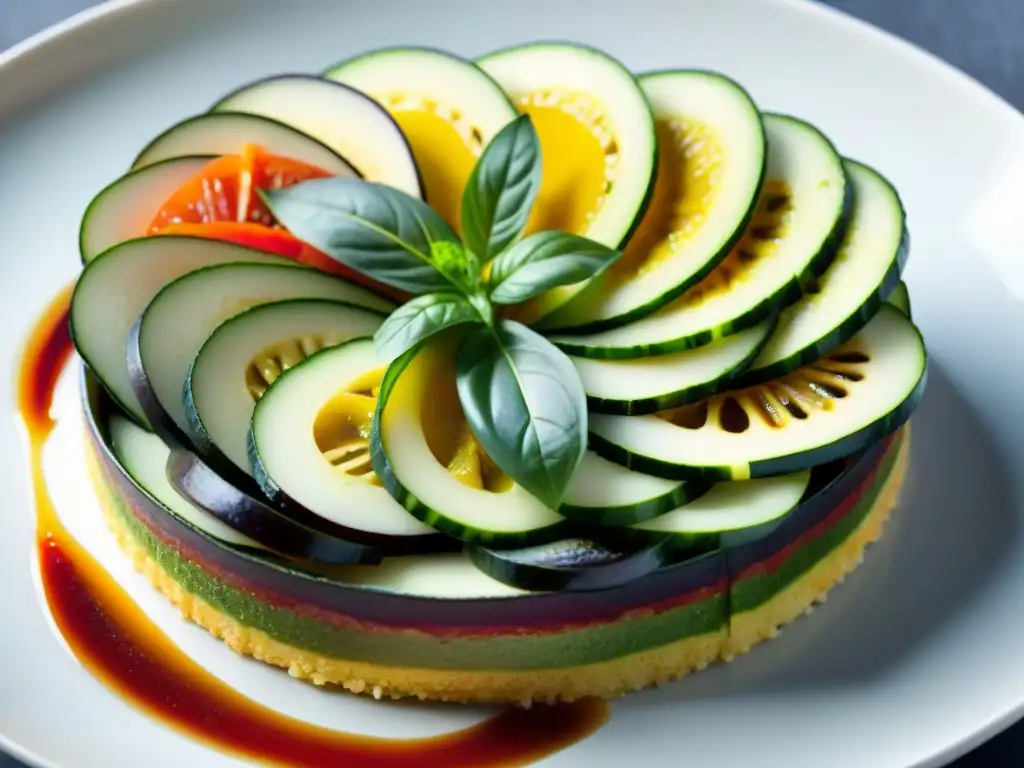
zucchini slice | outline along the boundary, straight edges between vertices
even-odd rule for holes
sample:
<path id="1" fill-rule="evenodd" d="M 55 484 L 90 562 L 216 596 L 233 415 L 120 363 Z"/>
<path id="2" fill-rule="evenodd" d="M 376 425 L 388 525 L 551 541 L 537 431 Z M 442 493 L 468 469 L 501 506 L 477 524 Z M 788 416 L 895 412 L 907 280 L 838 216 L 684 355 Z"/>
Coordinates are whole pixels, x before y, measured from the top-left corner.
<path id="1" fill-rule="evenodd" d="M 234 480 L 239 472 L 251 477 L 253 472 L 248 451 L 248 437 L 255 404 L 279 376 L 319 350 L 359 337 L 373 334 L 383 321 L 385 315 L 343 302 L 302 298 L 262 304 L 244 311 L 220 325 L 203 344 L 190 368 L 185 384 L 184 406 L 192 444 L 205 461 L 228 479 Z"/>
<path id="2" fill-rule="evenodd" d="M 648 545 L 630 542 L 602 542 L 590 539 L 569 539 L 512 550 L 500 550 L 474 545 L 467 547 L 467 555 L 481 571 L 495 580 L 516 588 L 533 591 L 589 591 L 613 588 L 643 577 L 656 570 L 665 563 L 666 538 Z"/>
<path id="3" fill-rule="evenodd" d="M 349 162 L 369 181 L 384 184 L 421 199 L 423 191 L 419 171 L 408 143 L 396 123 L 378 103 L 363 93 L 345 85 L 312 75 L 282 74 L 250 83 L 226 95 L 211 108 L 211 112 L 238 112 L 266 117 L 280 121 L 323 143 Z"/>
<path id="4" fill-rule="evenodd" d="M 652 200 L 637 231 L 626 246 L 622 257 L 568 303 L 542 319 L 538 327 L 546 330 L 592 332 L 621 326 L 654 312 L 706 276 L 735 247 L 753 214 L 766 169 L 766 138 L 762 118 L 749 95 L 734 81 L 717 73 L 689 70 L 654 72 L 638 78 L 655 118 L 658 141 L 658 170 Z"/>
<path id="5" fill-rule="evenodd" d="M 869 322 L 899 283 L 909 254 L 909 234 L 906 227 L 904 209 L 896 191 L 888 181 L 869 167 L 852 161 L 844 161 L 854 190 L 854 203 L 851 218 L 838 253 L 826 270 L 806 291 L 805 295 L 782 311 L 777 328 L 763 350 L 742 377 L 743 385 L 774 379 L 826 355 L 856 334 Z"/>
<path id="6" fill-rule="evenodd" d="M 910 295 L 908 287 L 902 279 L 887 299 L 888 303 L 899 309 L 912 320 Z"/>
<path id="7" fill-rule="evenodd" d="M 184 274 L 203 267 L 234 262 L 268 263 L 299 267 L 295 262 L 267 253 L 228 243 L 187 236 L 168 235 L 134 239 L 114 246 L 86 265 L 74 288 L 70 311 L 70 331 L 77 351 L 116 403 L 139 424 L 152 428 L 132 387 L 125 352 L 132 325 L 151 300 L 164 286 Z"/>
<path id="8" fill-rule="evenodd" d="M 589 526 L 604 526 L 625 527 L 665 514 L 699 497 L 709 488 L 711 484 L 695 480 L 671 480 L 635 472 L 602 458 L 592 451 L 586 451 L 572 478 L 558 513 L 571 520 Z"/>
<path id="9" fill-rule="evenodd" d="M 254 143 L 274 154 L 311 164 L 337 176 L 352 177 L 361 175 L 347 160 L 325 144 L 284 123 L 262 116 L 242 113 L 221 112 L 202 114 L 190 117 L 173 125 L 151 141 L 138 155 L 131 166 L 136 169 L 182 156 L 239 155 L 246 143 Z"/>
<path id="10" fill-rule="evenodd" d="M 727 388 L 732 377 L 747 367 L 757 356 L 771 335 L 776 321 L 772 318 L 758 325 L 698 348 L 658 356 L 626 360 L 604 360 L 570 356 L 587 393 L 589 410 L 593 413 L 632 415 L 647 414 L 695 401 Z"/>
<path id="11" fill-rule="evenodd" d="M 384 106 L 400 127 L 410 144 L 425 185 L 425 199 L 461 235 L 461 199 L 471 173 L 483 149 L 503 127 L 517 116 L 515 107 L 497 84 L 476 65 L 449 53 L 427 48 L 387 48 L 373 51 L 335 65 L 324 73 L 325 78 L 346 84 L 367 94 Z"/>
<path id="12" fill-rule="evenodd" d="M 250 307 L 269 302 L 295 298 L 322 298 L 348 302 L 386 313 L 394 307 L 389 302 L 342 279 L 314 269 L 290 265 L 233 263 L 208 267 L 190 272 L 162 288 L 131 328 L 127 344 L 128 369 L 132 387 L 147 418 L 157 433 L 170 442 L 188 446 L 188 423 L 184 401 L 184 389 L 189 370 L 204 342 L 222 322 Z"/>
<path id="13" fill-rule="evenodd" d="M 777 380 L 745 389 L 726 392 L 697 403 L 647 416 L 590 416 L 590 447 L 603 456 L 632 469 L 664 477 L 742 480 L 799 471 L 855 453 L 905 423 L 922 399 L 927 377 L 926 351 L 919 331 L 899 310 L 886 304 L 858 335 L 826 357 Z"/>
<path id="14" fill-rule="evenodd" d="M 117 460 L 138 486 L 164 507 L 168 512 L 180 518 L 190 525 L 217 540 L 231 546 L 253 549 L 267 549 L 264 545 L 223 522 L 190 502 L 173 488 L 167 479 L 166 468 L 171 450 L 160 438 L 141 428 L 129 420 L 115 413 L 111 415 L 108 424 L 112 450 Z"/>
<path id="15" fill-rule="evenodd" d="M 149 226 L 155 214 L 171 195 L 187 181 L 198 174 L 213 158 L 212 156 L 183 156 L 160 161 L 149 166 L 131 171 L 112 182 L 95 196 L 86 209 L 80 225 L 79 238 L 80 256 L 84 266 L 109 248 L 119 243 L 147 235 Z"/>
<path id="16" fill-rule="evenodd" d="M 305 562 L 334 565 L 378 564 L 383 558 L 380 550 L 345 540 L 325 531 L 315 529 L 284 515 L 225 480 L 194 454 L 179 447 L 170 450 L 166 467 L 166 477 L 172 488 L 187 500 L 224 524 L 251 537 L 284 556 Z"/>
<path id="17" fill-rule="evenodd" d="M 723 547 L 735 546 L 768 534 L 791 512 L 799 506 L 810 484 L 811 469 L 793 473 L 740 481 L 728 481 L 717 483 L 708 491 L 697 499 L 661 516 L 632 526 L 628 533 L 658 543 L 668 536 L 684 545 L 703 540 L 714 546 Z"/>
<path id="18" fill-rule="evenodd" d="M 374 353 L 372 338 L 355 338 L 318 352 L 281 374 L 262 395 L 252 412 L 251 427 L 247 436 L 248 453 L 258 482 L 267 496 L 287 509 L 298 508 L 346 531 L 345 539 L 378 545 L 390 553 L 399 544 L 405 549 L 415 548 L 415 541 L 398 542 L 394 539 L 412 539 L 437 536 L 437 532 L 408 513 L 380 484 L 370 466 L 369 430 L 375 406 L 374 393 L 386 366 Z"/>
<path id="19" fill-rule="evenodd" d="M 528 232 L 555 229 L 582 235 L 616 249 L 628 240 L 645 212 L 654 186 L 658 151 L 654 120 L 648 103 L 634 76 L 617 61 L 596 49 L 567 43 L 543 42 L 496 51 L 477 60 L 478 65 L 499 84 L 521 112 L 529 114 L 540 137 L 543 171 L 540 190 L 527 226 Z M 562 305 L 586 285 L 585 281 L 551 290 L 520 308 L 525 321 L 530 313 L 540 317 Z"/>
<path id="20" fill-rule="evenodd" d="M 381 385 L 370 437 L 372 469 L 393 497 L 413 515 L 435 529 L 466 542 L 475 542 L 498 547 L 516 547 L 556 540 L 564 535 L 568 524 L 564 517 L 547 508 L 540 500 L 493 468 L 469 432 L 458 398 L 454 372 L 459 334 L 442 333 L 395 360 L 388 368 Z"/>
<path id="21" fill-rule="evenodd" d="M 788 116 L 764 115 L 768 145 L 766 178 L 753 217 L 735 249 L 698 284 L 656 312 L 624 326 L 596 333 L 555 335 L 551 340 L 569 354 L 595 358 L 636 358 L 698 347 L 757 324 L 798 298 L 807 279 L 821 273 L 835 256 L 850 215 L 852 195 L 842 161 L 830 142 L 812 126 Z"/>

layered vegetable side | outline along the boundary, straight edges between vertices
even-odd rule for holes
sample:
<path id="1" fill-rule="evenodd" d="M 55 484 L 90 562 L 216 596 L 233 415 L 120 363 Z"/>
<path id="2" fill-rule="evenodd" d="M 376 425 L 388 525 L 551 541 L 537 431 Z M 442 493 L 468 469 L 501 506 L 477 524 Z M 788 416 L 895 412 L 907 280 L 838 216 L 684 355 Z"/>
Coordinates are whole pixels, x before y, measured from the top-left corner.
<path id="1" fill-rule="evenodd" d="M 87 403 L 117 464 L 157 509 L 229 559 L 239 555 L 301 578 L 451 599 L 466 597 L 450 584 L 471 585 L 472 597 L 508 599 L 618 589 L 776 536 L 844 489 L 868 493 L 849 473 L 875 467 L 923 399 L 928 357 L 903 278 L 911 242 L 901 198 L 882 170 L 850 158 L 808 119 L 771 112 L 725 74 L 685 69 L 637 73 L 594 47 L 537 42 L 470 59 L 426 47 L 381 49 L 343 61 L 316 75 L 278 75 L 245 85 L 154 137 L 86 209 L 79 234 L 83 267 L 71 303 L 72 335 L 95 394 Z"/>

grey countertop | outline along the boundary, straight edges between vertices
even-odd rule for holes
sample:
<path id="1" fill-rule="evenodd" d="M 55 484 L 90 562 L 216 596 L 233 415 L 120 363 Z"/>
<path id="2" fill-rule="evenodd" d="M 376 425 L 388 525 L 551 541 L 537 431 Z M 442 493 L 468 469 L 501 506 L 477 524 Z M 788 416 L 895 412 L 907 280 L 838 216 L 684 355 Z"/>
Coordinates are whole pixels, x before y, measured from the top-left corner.
<path id="1" fill-rule="evenodd" d="M 828 4 L 873 23 L 930 51 L 976 78 L 1020 109 L 1024 110 L 1024 0 L 821 0 Z M 24 38 L 87 7 L 97 4 L 95 0 L 0 0 L 0 51 Z M 1018 724 L 956 763 L 954 768 L 990 768 L 1024 764 L 1024 724 Z M 15 768 L 21 764 L 0 754 L 0 768 Z"/>

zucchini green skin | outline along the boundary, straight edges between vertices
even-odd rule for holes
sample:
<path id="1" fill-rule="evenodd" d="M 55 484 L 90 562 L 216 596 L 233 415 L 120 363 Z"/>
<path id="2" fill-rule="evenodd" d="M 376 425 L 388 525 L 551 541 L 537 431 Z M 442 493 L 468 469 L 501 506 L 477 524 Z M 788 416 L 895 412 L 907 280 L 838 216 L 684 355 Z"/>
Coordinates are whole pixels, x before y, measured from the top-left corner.
<path id="1" fill-rule="evenodd" d="M 261 459 L 253 429 L 249 428 L 247 439 L 247 448 L 253 475 L 249 480 L 255 483 L 273 507 L 283 515 L 310 529 L 379 551 L 385 556 L 449 552 L 459 551 L 461 547 L 458 541 L 439 533 L 430 533 L 414 536 L 395 536 L 379 533 L 373 533 L 333 522 L 314 513 L 281 489 L 267 472 Z M 357 338 L 316 352 L 300 364 L 283 371 L 275 382 L 284 380 L 288 376 L 294 377 L 304 363 L 316 364 L 318 355 L 328 355 L 353 342 L 363 342 Z M 269 401 L 262 398 L 255 406 L 252 420 L 254 424 L 259 415 L 261 405 Z M 237 471 L 236 467 L 225 457 L 224 461 Z"/>
<path id="2" fill-rule="evenodd" d="M 595 320 L 588 323 L 560 330 L 556 326 L 545 330 L 568 334 L 594 333 L 621 327 L 651 314 L 680 297 L 710 274 L 729 254 L 741 240 L 756 211 L 759 198 L 759 191 L 763 185 L 766 175 L 767 142 L 761 114 L 755 109 L 752 117 L 760 129 L 761 140 L 760 153 L 761 162 L 759 176 L 746 212 L 739 222 L 736 229 L 721 245 L 717 251 L 704 265 L 685 280 L 648 302 L 613 318 Z M 735 81 L 720 73 L 710 70 L 695 69 L 681 70 L 666 69 L 645 72 L 636 76 L 637 81 L 642 85 L 645 78 L 667 75 L 677 72 L 700 73 L 727 81 L 746 96 L 753 107 L 754 102 L 748 91 Z M 654 192 L 658 165 L 656 156 L 655 161 L 655 172 L 644 208 L 645 213 Z M 740 330 L 756 323 L 768 316 L 769 312 L 734 330 Z M 641 222 L 642 215 L 634 224 L 624 242 L 628 242 Z M 574 300 L 582 296 L 582 291 Z"/>
<path id="3" fill-rule="evenodd" d="M 777 313 L 771 322 L 772 328 L 750 354 L 724 375 L 718 379 L 653 397 L 624 400 L 595 397 L 587 394 L 588 410 L 595 413 L 615 415 L 646 415 L 692 403 L 735 387 L 736 381 L 760 354 L 769 341 L 776 326 L 778 318 Z"/>
<path id="4" fill-rule="evenodd" d="M 183 497 L 227 525 L 247 535 L 254 540 L 287 556 L 326 565 L 378 564 L 383 556 L 379 550 L 352 542 L 306 526 L 286 516 L 222 479 L 194 454 L 176 447 L 171 452 L 167 466 L 167 475 L 172 487 Z"/>
<path id="5" fill-rule="evenodd" d="M 794 472 L 841 459 L 856 453 L 892 433 L 907 422 L 920 403 L 925 391 L 928 377 L 927 361 L 920 379 L 908 397 L 898 406 L 869 425 L 830 444 L 788 455 L 749 463 L 749 478 L 763 477 Z M 747 477 L 737 476 L 729 466 L 687 467 L 632 453 L 590 432 L 588 446 L 602 457 L 639 472 L 671 479 L 687 479 L 695 478 L 713 482 L 742 479 Z"/>
<path id="6" fill-rule="evenodd" d="M 889 266 L 882 279 L 860 307 L 847 318 L 813 343 L 796 353 L 765 367 L 748 371 L 734 382 L 737 387 L 746 387 L 778 378 L 825 356 L 852 338 L 863 329 L 899 286 L 910 254 L 911 237 L 907 224 L 906 208 L 895 187 L 882 177 L 891 189 L 899 206 L 902 223 L 900 240 L 892 256 Z M 881 176 L 872 168 L 862 166 L 875 174 Z M 851 160 L 846 160 L 851 164 L 863 165 Z"/>
<path id="7" fill-rule="evenodd" d="M 823 336 L 816 342 L 797 353 L 764 368 L 747 371 L 735 379 L 734 386 L 740 388 L 762 383 L 784 376 L 827 355 L 859 333 L 875 315 L 902 281 L 902 274 L 909 256 L 910 242 L 909 231 L 904 227 L 901 240 L 892 262 L 883 279 L 861 307 L 844 321 Z"/>
<path id="8" fill-rule="evenodd" d="M 520 547 L 552 542 L 572 535 L 572 526 L 567 519 L 553 525 L 524 532 L 493 532 L 465 526 L 439 511 L 429 507 L 403 485 L 391 467 L 383 442 L 380 429 L 380 417 L 401 375 L 422 349 L 429 339 L 411 348 L 393 361 L 389 366 L 382 379 L 370 435 L 370 451 L 371 465 L 378 478 L 392 497 L 417 519 L 438 531 L 467 543 L 476 542 L 503 547 Z"/>
<path id="9" fill-rule="evenodd" d="M 326 525 L 324 520 L 313 514 L 297 509 L 297 505 L 278 493 L 276 488 L 263 471 L 256 453 L 250 444 L 250 465 L 253 471 L 252 475 L 246 473 L 224 454 L 208 432 L 195 404 L 193 371 L 194 362 L 189 367 L 184 386 L 183 403 L 191 445 L 207 465 L 232 484 L 259 498 L 267 500 L 281 511 L 294 513 L 312 528 Z M 347 306 L 361 312 L 376 315 L 383 321 L 387 316 L 386 312 L 361 307 L 351 302 L 314 299 L 292 298 L 254 306 L 226 321 L 216 328 L 206 340 L 197 355 L 197 360 L 205 347 L 234 321 L 243 320 L 246 316 L 282 307 L 307 304 L 311 302 Z M 333 530 L 328 526 L 327 531 L 338 534 L 341 529 Z M 293 368 L 282 372 L 281 377 L 290 373 Z M 254 408 L 254 416 L 258 406 L 258 402 Z"/>
<path id="10" fill-rule="evenodd" d="M 852 186 L 844 169 L 843 174 L 846 183 L 840 212 L 833 227 L 814 256 L 808 261 L 803 271 L 794 276 L 777 290 L 746 311 L 719 326 L 691 335 L 654 344 L 640 344 L 627 348 L 592 347 L 565 337 L 552 340 L 557 347 L 568 354 L 595 359 L 633 359 L 666 354 L 700 347 L 747 329 L 769 318 L 800 298 L 819 276 L 825 272 L 838 253 L 851 219 L 854 199 Z M 562 331 L 550 331 L 564 337 L 608 330 L 621 325 L 600 325 L 602 320 L 595 323 Z M 738 230 L 729 248 L 720 258 L 724 258 L 741 239 L 758 205 L 756 199 L 742 228 Z M 697 283 L 692 283 L 671 298 L 675 299 Z M 776 113 L 764 113 L 794 120 L 799 119 Z M 709 269 L 700 278 L 706 277 L 713 270 Z M 632 321 L 643 316 L 633 316 Z M 711 267 L 717 266 L 718 260 Z"/>
<path id="11" fill-rule="evenodd" d="M 911 304 L 909 289 L 905 282 L 901 281 L 888 297 L 887 302 L 906 314 L 909 319 L 912 319 Z"/>
<path id="12" fill-rule="evenodd" d="M 660 153 L 656 139 L 651 154 L 649 183 L 631 222 L 624 228 L 617 247 L 621 247 L 630 240 L 640 226 L 653 198 L 659 165 Z M 475 59 L 474 63 L 482 67 L 489 60 L 503 55 L 530 48 L 546 46 L 564 46 L 578 49 L 592 53 L 603 58 L 608 58 L 608 54 L 596 47 L 575 42 L 554 40 L 549 42 L 541 43 L 536 42 L 519 44 L 497 49 Z M 632 79 L 641 91 L 638 78 L 621 65 L 624 74 Z M 651 126 L 651 134 L 655 133 L 652 115 Z M 566 305 L 564 303 L 551 311 L 556 311 Z M 543 320 L 543 316 L 537 320 Z"/>
<path id="13" fill-rule="evenodd" d="M 563 503 L 558 512 L 569 520 L 583 526 L 592 526 L 623 528 L 658 517 L 698 498 L 708 491 L 712 486 L 712 482 L 699 479 L 682 483 L 669 493 L 635 504 L 601 507 L 585 507 Z"/>
<path id="14" fill-rule="evenodd" d="M 205 428 L 195 408 L 191 383 L 191 366 L 185 384 L 183 398 L 188 428 L 189 448 L 193 449 L 207 466 L 223 479 L 248 494 L 268 503 L 280 510 L 281 506 L 276 499 L 268 494 L 255 475 L 251 476 L 244 472 L 222 453 Z"/>
<path id="15" fill-rule="evenodd" d="M 635 545 L 619 539 L 614 545 L 583 539 L 554 542 L 550 545 L 516 550 L 496 550 L 477 545 L 467 546 L 467 554 L 474 565 L 488 576 L 511 586 L 530 591 L 582 591 L 606 589 L 623 585 L 645 576 L 669 563 L 669 541 L 666 536 L 656 541 Z"/>
<path id="16" fill-rule="evenodd" d="M 90 247 L 87 241 L 89 236 L 89 229 L 97 209 L 104 201 L 106 197 L 127 180 L 145 172 L 160 168 L 166 164 L 173 164 L 184 160 L 209 161 L 217 158 L 213 155 L 207 156 L 206 155 L 169 158 L 147 166 L 132 169 L 108 184 L 93 197 L 87 206 L 80 223 L 78 235 L 78 244 L 80 261 L 84 266 L 105 251 L 96 251 Z M 107 246 L 106 251 L 118 244 L 114 243 Z M 139 232 L 139 239 L 145 234 Z"/>

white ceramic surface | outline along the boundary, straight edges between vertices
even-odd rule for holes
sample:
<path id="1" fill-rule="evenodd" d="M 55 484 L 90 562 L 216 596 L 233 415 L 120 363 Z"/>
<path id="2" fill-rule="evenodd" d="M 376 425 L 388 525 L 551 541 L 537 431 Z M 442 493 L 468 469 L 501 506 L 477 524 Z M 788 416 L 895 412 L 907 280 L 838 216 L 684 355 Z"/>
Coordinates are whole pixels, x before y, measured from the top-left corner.
<path id="1" fill-rule="evenodd" d="M 721 69 L 747 86 L 763 109 L 795 113 L 819 125 L 845 154 L 878 167 L 896 183 L 908 208 L 913 244 L 907 275 L 916 319 L 932 353 L 929 390 L 915 420 L 912 471 L 904 506 L 862 570 L 835 591 L 827 603 L 774 641 L 735 663 L 614 703 L 612 721 L 596 735 L 545 762 L 551 765 L 671 765 L 900 766 L 942 764 L 1009 722 L 1024 708 L 1024 666 L 1019 651 L 1024 621 L 1024 472 L 1024 399 L 1019 394 L 1018 357 L 1024 349 L 1024 234 L 1019 225 L 1024 196 L 1024 123 L 1019 114 L 947 66 L 879 32 L 803 0 L 690 0 L 686 2 L 534 0 L 498 4 L 453 0 L 293 0 L 145 0 L 104 5 L 0 56 L 0 354 L 12 364 L 29 325 L 50 297 L 77 274 L 76 234 L 80 215 L 91 196 L 125 168 L 140 147 L 167 124 L 204 108 L 244 80 L 281 71 L 316 71 L 359 50 L 386 44 L 427 43 L 474 55 L 504 44 L 540 38 L 573 38 L 604 48 L 635 70 L 679 65 Z M 37 596 L 31 508 L 14 414 L 0 423 L 0 478 L 7 493 L 0 534 L 0 744 L 33 763 L 66 766 L 214 766 L 242 764 L 149 720 L 96 681 L 59 645 Z M 129 569 L 100 525 L 82 473 L 74 388 L 65 388 L 62 411 L 68 414 L 48 453 L 61 514 L 178 644 L 223 679 L 263 702 L 322 724 L 357 732 L 401 736 L 444 732 L 481 718 L 487 710 L 386 705 L 318 691 L 235 655 L 181 619 Z M 0 395 L 12 402 L 11 377 L 0 381 Z"/>

